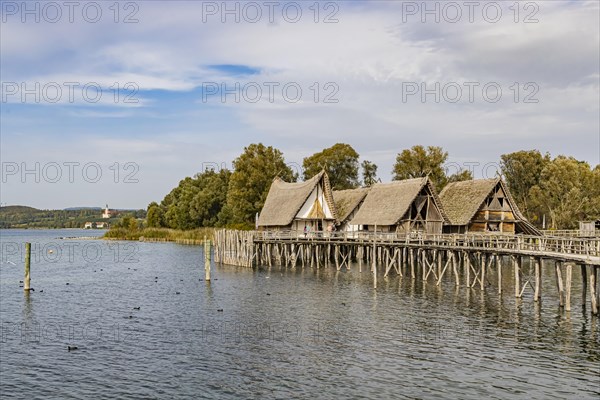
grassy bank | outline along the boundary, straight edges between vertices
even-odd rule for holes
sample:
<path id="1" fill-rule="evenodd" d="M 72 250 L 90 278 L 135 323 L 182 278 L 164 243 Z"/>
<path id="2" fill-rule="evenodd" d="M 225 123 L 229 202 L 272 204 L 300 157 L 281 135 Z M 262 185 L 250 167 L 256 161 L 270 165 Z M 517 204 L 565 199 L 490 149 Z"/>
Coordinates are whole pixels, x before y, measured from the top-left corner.
<path id="1" fill-rule="evenodd" d="M 107 239 L 120 240 L 131 240 L 157 242 L 173 242 L 189 244 L 201 244 L 205 237 L 212 240 L 213 236 L 214 228 L 201 228 L 187 231 L 164 228 L 158 228 L 130 229 L 118 227 L 119 228 L 111 228 L 103 237 Z"/>

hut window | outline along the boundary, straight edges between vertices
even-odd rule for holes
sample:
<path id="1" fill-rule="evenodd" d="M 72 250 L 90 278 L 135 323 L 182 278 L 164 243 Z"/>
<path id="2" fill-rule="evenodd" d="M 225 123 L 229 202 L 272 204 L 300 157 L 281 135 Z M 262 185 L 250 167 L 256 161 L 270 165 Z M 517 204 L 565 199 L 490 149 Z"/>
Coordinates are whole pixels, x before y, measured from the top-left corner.
<path id="1" fill-rule="evenodd" d="M 488 223 L 488 231 L 496 232 L 499 231 L 499 223 Z"/>

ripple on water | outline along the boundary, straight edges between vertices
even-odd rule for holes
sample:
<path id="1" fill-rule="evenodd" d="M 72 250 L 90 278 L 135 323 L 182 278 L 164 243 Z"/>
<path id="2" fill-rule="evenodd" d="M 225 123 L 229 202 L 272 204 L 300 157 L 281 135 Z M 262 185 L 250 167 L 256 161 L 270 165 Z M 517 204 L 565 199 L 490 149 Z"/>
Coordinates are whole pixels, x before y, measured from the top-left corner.
<path id="1" fill-rule="evenodd" d="M 116 261 L 113 253 L 106 252 L 100 261 L 90 264 L 80 259 L 55 263 L 41 262 L 32 266 L 32 284 L 38 290 L 26 298 L 17 283 L 22 279 L 22 263 L 0 265 L 0 315 L 3 331 L 0 356 L 1 392 L 15 397 L 40 398 L 323 398 L 473 398 L 597 398 L 600 355 L 598 320 L 575 309 L 568 315 L 558 312 L 553 291 L 545 290 L 542 308 L 534 306 L 529 296 L 516 303 L 508 293 L 500 298 L 492 287 L 485 293 L 447 283 L 437 286 L 395 276 L 380 279 L 374 291 L 370 273 L 351 271 L 267 268 L 255 270 L 221 266 L 214 269 L 212 283 L 203 282 L 201 248 L 164 243 L 137 243 L 135 264 Z M 54 232 L 37 231 L 31 236 L 3 231 L 3 240 L 48 242 L 56 241 Z M 544 287 L 553 287 L 551 270 L 546 271 Z M 76 345 L 79 349 L 68 353 L 66 345 Z"/>

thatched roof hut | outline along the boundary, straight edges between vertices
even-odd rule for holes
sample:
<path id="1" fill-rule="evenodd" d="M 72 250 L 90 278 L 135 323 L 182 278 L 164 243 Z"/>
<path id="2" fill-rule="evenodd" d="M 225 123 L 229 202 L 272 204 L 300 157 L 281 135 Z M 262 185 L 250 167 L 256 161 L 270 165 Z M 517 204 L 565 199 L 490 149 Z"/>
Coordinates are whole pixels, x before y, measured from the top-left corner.
<path id="1" fill-rule="evenodd" d="M 364 200 L 370 188 L 358 188 L 356 189 L 352 189 L 333 191 L 333 195 L 336 207 L 337 215 L 337 222 L 339 226 L 338 230 L 354 230 L 353 225 L 347 224 L 354 216 Z"/>
<path id="2" fill-rule="evenodd" d="M 366 229 L 387 232 L 408 233 L 416 231 L 428 233 L 442 233 L 442 223 L 447 221 L 436 191 L 428 177 L 384 183 L 377 183 L 371 187 L 362 205 L 350 223 L 354 225 L 361 225 Z"/>
<path id="3" fill-rule="evenodd" d="M 540 231 L 536 228 L 522 215 L 510 193 L 507 186 L 499 177 L 495 179 L 484 179 L 463 181 L 448 184 L 440 194 L 443 207 L 450 221 L 443 231 L 449 233 L 490 232 L 523 233 L 533 235 L 541 235 Z"/>
<path id="4" fill-rule="evenodd" d="M 267 198 L 258 218 L 258 228 L 263 229 L 291 229 L 302 230 L 306 224 L 311 230 L 321 230 L 326 228 L 326 224 L 333 224 L 337 217 L 335 205 L 327 174 L 323 171 L 307 181 L 296 183 L 288 183 L 276 176 L 270 188 Z"/>

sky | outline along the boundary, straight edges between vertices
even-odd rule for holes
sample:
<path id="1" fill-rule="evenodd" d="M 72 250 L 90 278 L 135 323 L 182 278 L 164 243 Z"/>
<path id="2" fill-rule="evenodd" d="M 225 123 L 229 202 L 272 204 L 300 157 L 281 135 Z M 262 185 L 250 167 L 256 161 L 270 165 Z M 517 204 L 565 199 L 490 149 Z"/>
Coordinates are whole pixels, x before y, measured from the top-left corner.
<path id="1" fill-rule="evenodd" d="M 260 142 L 281 149 L 289 166 L 300 173 L 303 158 L 339 142 L 351 144 L 363 159 L 377 163 L 380 180 L 389 182 L 396 154 L 417 144 L 440 146 L 449 153 L 447 170 L 471 169 L 476 177 L 495 177 L 501 154 L 530 149 L 572 156 L 593 166 L 600 163 L 600 1 L 456 1 L 249 2 L 173 1 L 22 2 L 1 0 L 0 5 L 0 76 L 1 86 L 0 152 L 2 167 L 1 205 L 26 205 L 44 209 L 108 205 L 112 208 L 145 208 L 151 201 L 160 201 L 180 180 L 209 168 L 232 168 L 232 162 L 248 144 Z"/>

